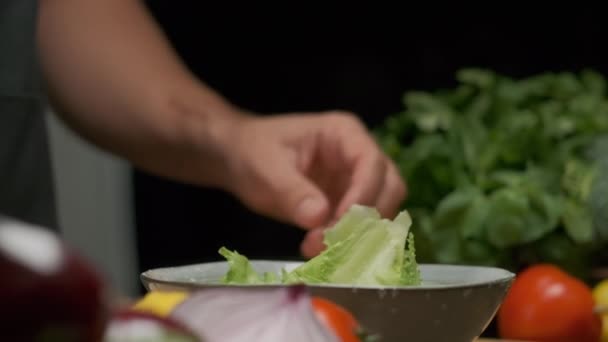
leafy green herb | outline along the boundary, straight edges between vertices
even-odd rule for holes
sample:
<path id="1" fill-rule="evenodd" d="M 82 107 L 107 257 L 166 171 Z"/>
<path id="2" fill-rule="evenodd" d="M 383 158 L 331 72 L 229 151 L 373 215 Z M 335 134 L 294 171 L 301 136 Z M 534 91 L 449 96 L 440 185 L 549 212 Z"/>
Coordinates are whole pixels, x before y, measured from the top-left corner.
<path id="1" fill-rule="evenodd" d="M 547 73 L 522 79 L 513 79 L 488 70 L 471 68 L 458 71 L 456 77 L 458 84 L 453 88 L 431 92 L 411 91 L 404 95 L 404 110 L 389 117 L 375 132 L 379 143 L 397 164 L 409 187 L 409 199 L 404 203 L 412 212 L 420 261 L 501 266 L 515 270 L 531 262 L 544 261 L 556 262 L 577 274 L 585 273 L 585 265 L 590 265 L 593 253 L 608 245 L 608 102 L 605 78 L 590 69 L 577 73 Z M 583 259 L 573 263 L 572 258 Z"/>

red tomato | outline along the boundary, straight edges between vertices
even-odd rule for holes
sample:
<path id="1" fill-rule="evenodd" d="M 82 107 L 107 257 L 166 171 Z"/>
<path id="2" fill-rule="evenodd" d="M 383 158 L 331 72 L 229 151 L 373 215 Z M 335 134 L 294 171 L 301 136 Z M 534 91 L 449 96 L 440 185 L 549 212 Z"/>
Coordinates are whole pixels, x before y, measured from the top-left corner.
<path id="1" fill-rule="evenodd" d="M 342 307 L 328 300 L 318 297 L 313 297 L 312 302 L 315 313 L 317 317 L 323 324 L 329 328 L 339 337 L 342 342 L 361 342 L 357 334 L 359 327 L 358 323 L 352 314 Z"/>
<path id="2" fill-rule="evenodd" d="M 502 338 L 552 342 L 599 342 L 601 333 L 601 321 L 599 316 L 594 313 L 594 302 L 591 294 L 591 290 L 586 284 L 553 265 L 539 264 L 530 267 L 519 274 L 516 278 L 497 314 L 497 321 L 499 334 Z"/>

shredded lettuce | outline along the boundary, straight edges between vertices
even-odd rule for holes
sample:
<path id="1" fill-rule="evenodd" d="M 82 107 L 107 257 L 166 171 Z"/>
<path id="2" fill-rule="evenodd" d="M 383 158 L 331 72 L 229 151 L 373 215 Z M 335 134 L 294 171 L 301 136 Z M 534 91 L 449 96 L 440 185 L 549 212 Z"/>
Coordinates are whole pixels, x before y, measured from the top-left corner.
<path id="1" fill-rule="evenodd" d="M 256 284 L 263 283 L 264 279 L 255 271 L 246 257 L 235 251 L 231 251 L 224 247 L 219 250 L 220 254 L 225 257 L 229 265 L 229 271 L 222 277 L 221 282 L 228 284 Z"/>
<path id="2" fill-rule="evenodd" d="M 407 210 L 401 211 L 394 220 L 382 219 L 375 208 L 359 205 L 353 205 L 334 226 L 325 231 L 324 240 L 326 248 L 323 252 L 289 272 L 283 269 L 280 275 L 267 272 L 261 276 L 255 271 L 246 257 L 222 247 L 219 252 L 229 262 L 229 269 L 220 282 L 227 284 L 300 283 L 317 284 L 380 285 L 390 286 L 405 285 L 419 285 L 421 281 L 420 272 L 416 260 L 414 236 L 410 231 L 412 220 Z"/>

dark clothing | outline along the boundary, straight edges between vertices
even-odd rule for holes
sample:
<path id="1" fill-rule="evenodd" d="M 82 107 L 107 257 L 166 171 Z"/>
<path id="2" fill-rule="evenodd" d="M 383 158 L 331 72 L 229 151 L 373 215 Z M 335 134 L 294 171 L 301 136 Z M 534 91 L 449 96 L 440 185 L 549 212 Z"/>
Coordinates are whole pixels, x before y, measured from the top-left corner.
<path id="1" fill-rule="evenodd" d="M 56 228 L 55 198 L 53 189 L 51 168 L 44 114 L 45 100 L 42 90 L 40 75 L 38 71 L 34 36 L 35 38 L 37 0 L 1 0 L 0 6 L 0 213 L 51 228 Z"/>

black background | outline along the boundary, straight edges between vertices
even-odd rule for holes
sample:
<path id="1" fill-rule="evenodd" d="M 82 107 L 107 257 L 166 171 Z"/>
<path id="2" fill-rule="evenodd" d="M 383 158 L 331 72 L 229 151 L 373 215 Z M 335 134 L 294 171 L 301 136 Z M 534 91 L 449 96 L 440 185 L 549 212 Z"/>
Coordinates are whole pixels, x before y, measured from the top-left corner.
<path id="1" fill-rule="evenodd" d="M 404 91 L 415 89 L 434 89 L 454 85 L 454 71 L 467 66 L 485 67 L 516 77 L 549 71 L 575 71 L 589 67 L 608 75 L 608 54 L 605 47 L 607 31 L 602 9 L 569 5 L 561 11 L 555 7 L 533 11 L 526 7 L 495 6 L 475 13 L 468 9 L 439 3 L 430 9 L 391 7 L 381 4 L 359 7 L 349 4 L 348 8 L 307 8 L 296 2 L 285 8 L 231 3 L 219 6 L 200 1 L 147 1 L 148 6 L 189 68 L 199 77 L 236 104 L 263 114 L 334 109 L 345 109 L 357 113 L 370 128 L 377 125 L 387 116 L 402 109 L 401 98 Z M 302 232 L 294 227 L 283 225 L 251 213 L 229 195 L 217 190 L 196 188 L 158 178 L 134 170 L 140 269 L 220 259 L 217 250 L 224 245 L 254 258 L 298 258 Z"/>

